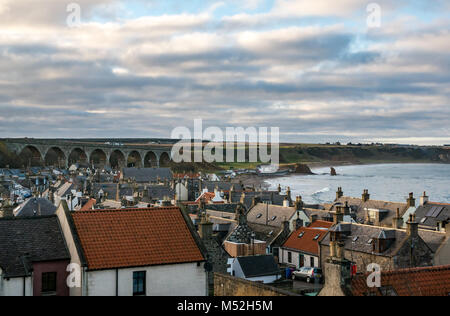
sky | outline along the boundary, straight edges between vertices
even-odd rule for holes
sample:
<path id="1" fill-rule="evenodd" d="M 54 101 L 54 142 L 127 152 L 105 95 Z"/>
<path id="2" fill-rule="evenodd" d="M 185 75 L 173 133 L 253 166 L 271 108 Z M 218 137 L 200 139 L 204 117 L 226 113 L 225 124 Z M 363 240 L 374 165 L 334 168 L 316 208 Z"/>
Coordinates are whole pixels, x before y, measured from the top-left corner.
<path id="1" fill-rule="evenodd" d="M 450 0 L 421 0 L 373 1 L 381 10 L 378 28 L 368 22 L 374 15 L 366 9 L 372 1 L 352 0 L 329 1 L 321 0 L 176 1 L 142 0 L 0 0 L 0 137 L 72 138 L 113 137 L 154 138 L 170 138 L 173 128 L 185 126 L 193 130 L 194 119 L 203 119 L 203 127 L 280 127 L 280 141 L 303 143 L 346 142 L 378 142 L 430 145 L 450 144 Z M 80 8 L 80 20 L 72 19 L 71 2 Z"/>

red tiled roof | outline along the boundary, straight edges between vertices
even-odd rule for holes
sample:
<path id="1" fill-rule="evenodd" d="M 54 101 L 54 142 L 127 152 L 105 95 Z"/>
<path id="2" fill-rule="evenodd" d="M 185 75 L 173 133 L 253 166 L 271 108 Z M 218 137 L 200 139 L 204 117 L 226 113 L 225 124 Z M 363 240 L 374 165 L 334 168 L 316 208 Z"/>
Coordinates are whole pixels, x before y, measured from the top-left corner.
<path id="1" fill-rule="evenodd" d="M 101 210 L 72 213 L 75 226 L 90 270 L 94 270 L 129 267 L 182 263 L 203 261 L 205 260 L 179 208 L 175 207 L 168 207 L 164 208 L 138 209 Z"/>
<path id="2" fill-rule="evenodd" d="M 398 270 L 381 273 L 381 289 L 394 290 L 397 295 L 402 296 L 446 296 L 450 295 L 450 264 L 449 266 L 431 267 Z M 370 293 L 380 296 L 383 295 L 379 288 L 369 289 L 367 286 L 367 275 L 357 275 L 352 281 L 352 291 L 354 296 L 364 296 Z"/>
<path id="3" fill-rule="evenodd" d="M 91 198 L 80 210 L 81 211 L 87 211 L 92 210 L 93 207 L 96 203 L 96 199 Z"/>
<path id="4" fill-rule="evenodd" d="M 334 223 L 323 221 L 315 221 L 308 227 L 302 227 L 293 232 L 284 244 L 282 248 L 287 248 L 304 252 L 315 255 L 319 256 L 319 241 L 326 235 L 327 231 Z M 316 239 L 315 238 L 316 236 L 320 236 Z M 298 237 L 302 234 L 302 237 Z M 318 229 L 323 228 L 325 229 Z"/>
<path id="5" fill-rule="evenodd" d="M 196 202 L 199 202 L 203 198 L 206 203 L 211 201 L 215 197 L 215 193 L 213 192 L 204 192 L 202 195 L 197 198 Z"/>

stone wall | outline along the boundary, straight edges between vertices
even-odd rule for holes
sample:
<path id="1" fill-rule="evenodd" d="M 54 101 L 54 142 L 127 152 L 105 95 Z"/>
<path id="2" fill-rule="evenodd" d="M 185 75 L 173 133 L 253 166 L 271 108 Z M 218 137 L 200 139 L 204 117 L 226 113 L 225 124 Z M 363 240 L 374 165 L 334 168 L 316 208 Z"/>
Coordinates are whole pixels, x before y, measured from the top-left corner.
<path id="1" fill-rule="evenodd" d="M 215 273 L 214 278 L 214 296 L 248 296 L 252 297 L 263 296 L 294 296 L 295 294 L 273 287 L 259 283 L 253 282 L 238 278 L 228 275 L 217 273 Z"/>

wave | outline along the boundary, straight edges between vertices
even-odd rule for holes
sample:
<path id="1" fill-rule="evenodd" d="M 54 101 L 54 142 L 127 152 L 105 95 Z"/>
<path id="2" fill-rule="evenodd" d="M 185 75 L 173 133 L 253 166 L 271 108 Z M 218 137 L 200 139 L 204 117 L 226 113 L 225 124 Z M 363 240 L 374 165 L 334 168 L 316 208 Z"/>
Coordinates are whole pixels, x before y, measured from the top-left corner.
<path id="1" fill-rule="evenodd" d="M 329 187 L 325 187 L 327 188 L 324 188 L 320 190 L 313 193 L 312 196 L 314 196 L 329 192 L 330 192 L 331 189 Z"/>

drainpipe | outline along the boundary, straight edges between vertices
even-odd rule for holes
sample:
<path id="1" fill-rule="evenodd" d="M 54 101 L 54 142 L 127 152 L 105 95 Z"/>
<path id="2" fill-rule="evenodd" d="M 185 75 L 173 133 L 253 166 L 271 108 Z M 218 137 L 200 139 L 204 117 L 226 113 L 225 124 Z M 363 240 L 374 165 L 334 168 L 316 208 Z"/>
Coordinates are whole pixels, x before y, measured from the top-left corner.
<path id="1" fill-rule="evenodd" d="M 119 296 L 119 278 L 118 280 L 119 276 L 119 271 L 120 270 L 116 269 L 116 296 Z"/>
<path id="2" fill-rule="evenodd" d="M 23 277 L 23 295 L 25 298 L 26 294 L 26 277 Z"/>

